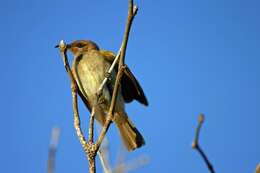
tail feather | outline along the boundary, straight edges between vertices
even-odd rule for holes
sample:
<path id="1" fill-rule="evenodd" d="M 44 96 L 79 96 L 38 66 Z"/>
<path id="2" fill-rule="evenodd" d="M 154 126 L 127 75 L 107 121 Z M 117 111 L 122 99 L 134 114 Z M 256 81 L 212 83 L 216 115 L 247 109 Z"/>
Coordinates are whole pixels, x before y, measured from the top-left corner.
<path id="1" fill-rule="evenodd" d="M 116 124 L 118 128 L 123 141 L 125 145 L 129 152 L 135 149 L 140 147 L 145 144 L 144 138 L 143 138 L 141 134 L 134 125 L 131 121 L 127 116 L 128 115 L 123 114 L 117 115 L 121 117 L 120 118 L 116 118 L 115 121 Z"/>

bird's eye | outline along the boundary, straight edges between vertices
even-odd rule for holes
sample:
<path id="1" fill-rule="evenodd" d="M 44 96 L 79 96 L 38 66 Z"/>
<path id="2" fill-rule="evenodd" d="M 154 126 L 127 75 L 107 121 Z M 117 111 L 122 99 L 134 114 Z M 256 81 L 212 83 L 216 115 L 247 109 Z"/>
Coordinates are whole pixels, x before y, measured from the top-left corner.
<path id="1" fill-rule="evenodd" d="M 80 43 L 78 43 L 77 46 L 79 48 L 81 48 L 85 46 L 84 44 Z"/>

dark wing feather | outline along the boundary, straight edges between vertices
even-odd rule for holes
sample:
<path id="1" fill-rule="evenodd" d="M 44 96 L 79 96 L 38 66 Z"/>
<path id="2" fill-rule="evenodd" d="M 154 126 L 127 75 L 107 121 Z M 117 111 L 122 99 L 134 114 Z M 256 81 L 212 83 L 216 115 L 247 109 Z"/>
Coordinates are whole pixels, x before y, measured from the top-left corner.
<path id="1" fill-rule="evenodd" d="M 146 97 L 145 96 L 144 92 L 139 83 L 132 73 L 128 67 L 127 66 L 121 80 L 122 92 L 125 102 L 129 103 L 130 102 L 135 99 L 136 100 L 145 105 L 148 106 L 148 102 Z"/>
<path id="2" fill-rule="evenodd" d="M 122 94 L 124 99 L 126 103 L 132 102 L 134 99 L 147 106 L 148 104 L 147 98 L 145 96 L 144 92 L 141 87 L 137 80 L 132 73 L 128 67 L 126 67 L 126 68 L 123 75 L 121 79 L 121 84 Z M 112 65 L 112 63 L 115 58 L 115 56 L 112 52 L 104 50 L 100 50 L 100 52 Z M 118 69 L 118 63 L 116 67 L 115 66 L 116 72 Z"/>

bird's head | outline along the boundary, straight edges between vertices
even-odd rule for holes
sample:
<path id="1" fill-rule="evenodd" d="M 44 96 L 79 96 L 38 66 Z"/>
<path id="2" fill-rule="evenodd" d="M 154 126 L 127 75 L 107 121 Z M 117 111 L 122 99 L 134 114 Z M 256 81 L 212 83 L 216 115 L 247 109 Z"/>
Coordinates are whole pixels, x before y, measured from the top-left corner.
<path id="1" fill-rule="evenodd" d="M 87 52 L 91 50 L 99 50 L 99 47 L 93 42 L 89 40 L 79 40 L 72 42 L 73 43 L 67 45 L 66 48 L 74 54 L 72 55 L 75 55 Z"/>

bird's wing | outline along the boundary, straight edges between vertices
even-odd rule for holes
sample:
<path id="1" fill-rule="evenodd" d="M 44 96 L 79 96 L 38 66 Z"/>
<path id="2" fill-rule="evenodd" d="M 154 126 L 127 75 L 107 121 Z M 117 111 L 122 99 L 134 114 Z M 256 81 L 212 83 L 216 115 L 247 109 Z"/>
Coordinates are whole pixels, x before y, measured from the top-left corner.
<path id="1" fill-rule="evenodd" d="M 128 103 L 134 100 L 134 99 L 147 106 L 148 104 L 147 98 L 146 98 L 143 90 L 136 78 L 135 78 L 133 74 L 127 66 L 126 68 L 123 75 L 121 79 L 122 93 L 124 100 Z M 115 58 L 115 56 L 112 52 L 104 50 L 100 50 L 100 52 L 112 65 L 112 63 Z M 117 66 L 115 68 L 116 72 L 118 69 L 118 63 Z"/>
<path id="2" fill-rule="evenodd" d="M 82 93 L 79 89 L 78 92 L 78 93 L 83 102 L 90 112 L 92 111 L 91 108 L 91 106 L 87 99 Z"/>

